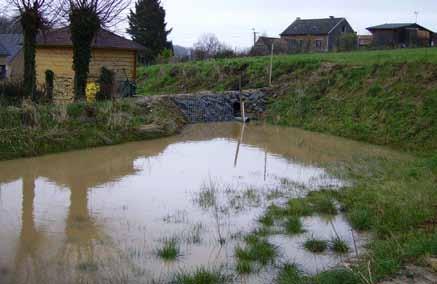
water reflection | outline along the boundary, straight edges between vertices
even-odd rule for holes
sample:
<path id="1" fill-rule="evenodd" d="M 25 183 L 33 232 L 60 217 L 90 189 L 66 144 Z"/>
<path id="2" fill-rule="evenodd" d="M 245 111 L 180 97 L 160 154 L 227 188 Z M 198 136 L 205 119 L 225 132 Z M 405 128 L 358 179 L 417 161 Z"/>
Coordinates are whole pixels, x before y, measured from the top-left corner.
<path id="1" fill-rule="evenodd" d="M 240 124 L 226 124 L 191 125 L 182 134 L 175 137 L 111 147 L 107 147 L 0 163 L 1 200 L 0 205 L 0 283 L 104 283 L 108 279 L 122 281 L 129 279 L 144 283 L 153 279 L 165 279 L 169 273 L 206 264 L 217 265 L 233 263 L 233 247 L 240 241 L 239 237 L 255 227 L 255 220 L 269 203 L 286 197 L 299 196 L 309 189 L 341 186 L 345 182 L 329 175 L 322 165 L 329 163 L 353 159 L 358 154 L 363 157 L 397 155 L 384 149 L 333 137 L 293 129 L 250 125 L 242 129 Z M 163 238 L 177 236 L 182 243 L 182 260 L 172 264 L 165 263 L 156 256 L 156 248 L 161 245 Z"/>

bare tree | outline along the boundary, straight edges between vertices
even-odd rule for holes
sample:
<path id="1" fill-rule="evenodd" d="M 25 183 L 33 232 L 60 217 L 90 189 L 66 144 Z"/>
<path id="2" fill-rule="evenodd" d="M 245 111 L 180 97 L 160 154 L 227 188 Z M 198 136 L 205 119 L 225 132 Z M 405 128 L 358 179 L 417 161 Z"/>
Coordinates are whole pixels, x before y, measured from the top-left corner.
<path id="1" fill-rule="evenodd" d="M 35 57 L 37 34 L 43 29 L 50 26 L 52 22 L 52 17 L 57 13 L 54 13 L 55 9 L 55 1 L 51 0 L 6 0 L 18 10 L 18 17 L 22 27 L 23 32 L 24 64 L 24 88 L 26 96 L 30 96 L 35 101 L 36 87 Z"/>
<path id="2" fill-rule="evenodd" d="M 203 60 L 213 58 L 218 58 L 231 57 L 235 56 L 235 52 L 229 47 L 223 43 L 219 41 L 216 35 L 212 34 L 206 34 L 201 36 L 199 40 L 194 44 L 193 53 L 193 57 L 197 60 Z"/>
<path id="3" fill-rule="evenodd" d="M 22 33 L 22 30 L 21 25 L 18 18 L 15 16 L 11 17 L 7 16 L 0 16 L 0 33 L 3 34 L 11 34 Z"/>
<path id="4" fill-rule="evenodd" d="M 75 94 L 75 101 L 84 100 L 85 96 L 86 85 L 88 77 L 91 58 L 92 42 L 101 28 L 110 26 L 116 23 L 119 16 L 130 4 L 130 0 L 64 0 L 64 8 L 65 14 L 70 23 L 71 38 L 73 45 L 73 67 L 75 74 L 74 82 Z"/>

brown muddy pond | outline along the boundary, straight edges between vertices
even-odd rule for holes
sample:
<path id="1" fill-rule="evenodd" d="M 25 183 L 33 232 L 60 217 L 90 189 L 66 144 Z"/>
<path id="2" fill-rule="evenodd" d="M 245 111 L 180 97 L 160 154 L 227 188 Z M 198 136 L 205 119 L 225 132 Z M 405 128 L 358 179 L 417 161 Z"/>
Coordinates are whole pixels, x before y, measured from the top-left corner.
<path id="1" fill-rule="evenodd" d="M 195 124 L 186 128 L 180 135 L 156 140 L 4 162 L 0 162 L 0 283 L 156 283 L 165 282 L 176 272 L 192 270 L 199 267 L 224 267 L 231 272 L 235 270 L 234 249 L 244 235 L 258 226 L 256 221 L 268 205 L 283 202 L 288 198 L 303 196 L 310 191 L 325 188 L 341 188 L 350 182 L 331 175 L 335 164 L 360 158 L 396 156 L 389 150 L 335 137 L 295 129 L 260 125 L 243 125 L 236 123 Z M 280 261 L 298 262 L 303 271 L 312 274 L 339 264 L 343 260 L 330 254 L 314 255 L 305 252 L 302 246 L 304 236 L 293 238 L 277 235 L 270 240 L 281 250 Z M 339 216 L 330 221 L 316 217 L 304 219 L 304 224 L 308 234 L 330 239 L 334 233 L 332 227 L 351 245 L 351 228 L 343 217 Z M 176 240 L 180 249 L 180 257 L 174 262 L 163 261 L 156 252 L 169 240 Z M 244 278 L 236 277 L 236 283 L 270 283 L 274 275 L 269 271 Z"/>

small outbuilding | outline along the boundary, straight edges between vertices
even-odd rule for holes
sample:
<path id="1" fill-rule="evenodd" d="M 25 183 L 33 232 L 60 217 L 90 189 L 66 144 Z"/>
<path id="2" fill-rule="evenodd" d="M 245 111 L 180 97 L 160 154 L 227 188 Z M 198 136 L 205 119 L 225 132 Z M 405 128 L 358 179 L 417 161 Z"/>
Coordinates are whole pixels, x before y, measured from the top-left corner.
<path id="1" fill-rule="evenodd" d="M 366 28 L 371 32 L 373 36 L 373 45 L 377 47 L 402 48 L 405 47 L 427 47 L 432 46 L 433 38 L 434 33 L 430 30 L 422 26 L 415 23 L 390 23 Z"/>
<path id="2" fill-rule="evenodd" d="M 37 84 L 42 85 L 45 81 L 45 74 L 47 70 L 51 70 L 54 74 L 54 88 L 53 92 L 55 101 L 59 103 L 72 102 L 74 95 L 74 81 L 73 58 L 73 51 L 69 27 L 66 27 L 41 33 L 37 36 L 36 65 Z M 92 57 L 90 65 L 89 77 L 89 81 L 93 82 L 97 81 L 100 75 L 102 66 L 108 69 L 114 73 L 115 84 L 114 88 L 115 92 L 122 82 L 127 80 L 132 81 L 136 81 L 137 54 L 145 49 L 142 45 L 117 35 L 105 29 L 100 29 L 97 35 L 92 42 Z"/>
<path id="3" fill-rule="evenodd" d="M 288 48 L 287 43 L 286 41 L 280 38 L 262 36 L 260 37 L 259 37 L 254 46 L 252 50 L 252 54 L 255 55 L 266 55 L 271 54 L 272 48 L 272 46 L 274 46 L 273 50 L 275 54 L 287 53 L 288 52 Z"/>
<path id="4" fill-rule="evenodd" d="M 9 54 L 5 47 L 0 43 L 0 80 L 6 79 L 6 66 L 7 58 L 9 55 Z"/>

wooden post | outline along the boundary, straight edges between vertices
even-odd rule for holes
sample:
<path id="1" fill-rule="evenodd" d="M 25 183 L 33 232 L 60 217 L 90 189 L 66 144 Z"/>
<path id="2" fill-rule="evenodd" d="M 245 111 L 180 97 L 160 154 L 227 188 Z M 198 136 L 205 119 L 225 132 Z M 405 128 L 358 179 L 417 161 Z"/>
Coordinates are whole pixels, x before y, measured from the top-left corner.
<path id="1" fill-rule="evenodd" d="M 274 43 L 272 40 L 271 53 L 270 63 L 269 78 L 269 85 L 271 88 L 272 84 L 272 76 L 273 64 L 274 48 Z"/>
<path id="2" fill-rule="evenodd" d="M 234 167 L 236 167 L 238 162 L 239 153 L 240 151 L 240 147 L 243 141 L 244 137 L 245 128 L 245 124 L 243 124 L 241 129 L 240 138 L 237 144 L 237 148 L 236 150 L 234 162 Z"/>
<path id="3" fill-rule="evenodd" d="M 240 97 L 240 103 L 241 113 L 241 117 L 243 121 L 243 123 L 246 123 L 245 107 L 245 102 L 243 98 L 242 100 Z"/>

